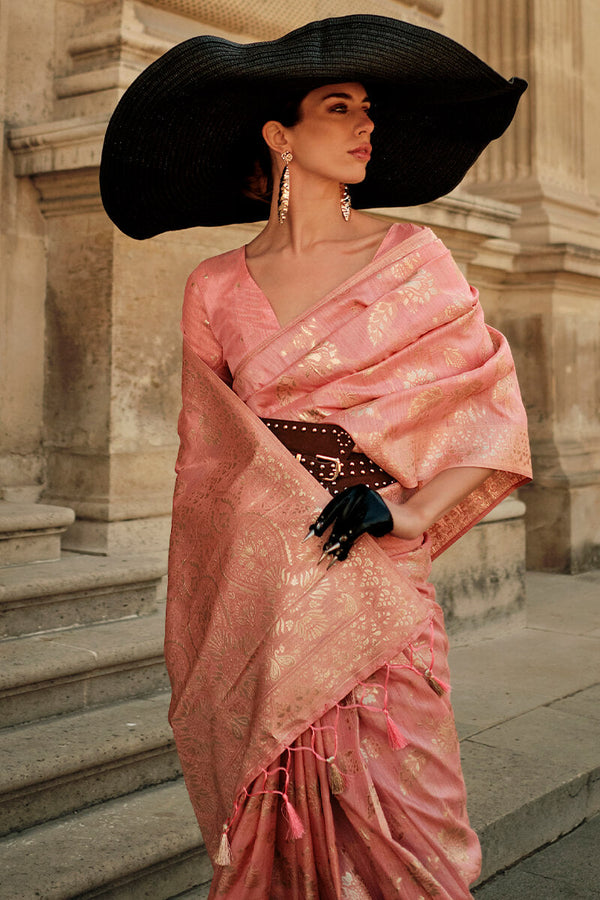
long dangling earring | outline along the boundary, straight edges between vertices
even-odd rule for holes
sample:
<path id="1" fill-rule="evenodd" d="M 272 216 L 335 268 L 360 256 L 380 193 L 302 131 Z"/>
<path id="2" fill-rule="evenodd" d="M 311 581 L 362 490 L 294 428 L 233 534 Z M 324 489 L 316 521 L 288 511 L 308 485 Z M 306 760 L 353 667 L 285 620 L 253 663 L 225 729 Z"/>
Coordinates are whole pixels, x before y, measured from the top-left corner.
<path id="1" fill-rule="evenodd" d="M 292 161 L 293 156 L 290 150 L 282 152 L 281 157 L 285 164 L 284 169 L 281 176 L 279 188 L 278 211 L 279 224 L 283 224 L 286 218 L 288 210 L 289 200 L 290 178 L 288 164 Z"/>
<path id="2" fill-rule="evenodd" d="M 348 222 L 350 218 L 351 208 L 351 199 L 347 184 L 340 183 L 340 203 L 342 215 L 345 221 Z"/>

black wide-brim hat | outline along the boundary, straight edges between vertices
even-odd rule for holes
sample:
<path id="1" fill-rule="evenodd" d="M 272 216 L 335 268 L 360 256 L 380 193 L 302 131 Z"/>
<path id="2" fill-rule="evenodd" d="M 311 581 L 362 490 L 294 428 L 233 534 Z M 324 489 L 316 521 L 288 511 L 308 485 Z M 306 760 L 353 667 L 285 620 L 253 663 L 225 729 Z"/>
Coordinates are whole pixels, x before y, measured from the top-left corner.
<path id="1" fill-rule="evenodd" d="M 125 234 L 141 240 L 169 230 L 266 220 L 269 206 L 245 194 L 245 177 L 253 170 L 258 136 L 275 100 L 302 95 L 323 84 L 362 82 L 373 102 L 373 153 L 364 182 L 349 187 L 354 208 L 413 206 L 442 197 L 457 185 L 488 143 L 505 132 L 527 83 L 517 78 L 506 80 L 467 49 L 439 33 L 390 18 L 371 15 L 354 15 L 312 22 L 274 41 L 240 44 L 213 36 L 197 36 L 173 47 L 141 73 L 124 94 L 110 120 L 105 137 L 100 172 L 101 195 L 108 215 Z"/>

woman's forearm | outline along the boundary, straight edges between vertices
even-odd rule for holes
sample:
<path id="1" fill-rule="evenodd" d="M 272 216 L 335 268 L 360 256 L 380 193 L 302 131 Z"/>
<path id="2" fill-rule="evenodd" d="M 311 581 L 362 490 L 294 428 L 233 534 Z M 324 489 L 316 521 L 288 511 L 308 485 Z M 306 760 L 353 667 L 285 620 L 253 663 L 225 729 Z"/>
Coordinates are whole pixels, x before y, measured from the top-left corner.
<path id="1" fill-rule="evenodd" d="M 386 501 L 392 515 L 394 525 L 392 532 L 396 537 L 413 540 L 429 528 L 445 514 L 464 499 L 490 476 L 494 470 L 476 467 L 456 467 L 441 472 L 411 497 L 406 503 L 402 504 Z"/>

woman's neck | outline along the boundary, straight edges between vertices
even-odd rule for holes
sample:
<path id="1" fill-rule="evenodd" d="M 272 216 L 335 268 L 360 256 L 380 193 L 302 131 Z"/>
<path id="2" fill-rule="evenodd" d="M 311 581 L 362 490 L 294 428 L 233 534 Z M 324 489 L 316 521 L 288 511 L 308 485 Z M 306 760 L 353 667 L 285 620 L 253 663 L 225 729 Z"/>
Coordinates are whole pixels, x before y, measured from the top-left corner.
<path id="1" fill-rule="evenodd" d="M 353 213 L 347 223 L 342 216 L 340 185 L 327 180 L 306 179 L 290 170 L 290 194 L 287 214 L 284 223 L 279 223 L 278 206 L 278 189 L 273 191 L 269 221 L 261 236 L 275 249 L 286 247 L 299 254 L 304 252 L 323 240 L 335 240 L 340 238 L 356 236 L 352 221 Z"/>

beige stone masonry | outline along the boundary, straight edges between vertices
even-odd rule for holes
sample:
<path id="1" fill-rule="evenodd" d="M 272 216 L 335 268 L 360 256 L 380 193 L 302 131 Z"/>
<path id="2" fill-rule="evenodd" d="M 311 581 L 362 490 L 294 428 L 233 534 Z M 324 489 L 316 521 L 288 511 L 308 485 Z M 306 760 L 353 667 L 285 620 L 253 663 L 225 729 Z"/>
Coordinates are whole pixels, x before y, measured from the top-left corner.
<path id="1" fill-rule="evenodd" d="M 68 508 L 32 503 L 0 502 L 0 567 L 11 565 L 22 565 L 26 563 L 54 560 L 60 558 L 61 536 L 74 520 L 74 512 Z"/>
<path id="2" fill-rule="evenodd" d="M 156 613 L 141 617 L 133 616 L 110 623 L 83 625 L 73 629 L 48 631 L 3 642 L 0 660 L 0 720 L 5 728 L 45 718 L 83 711 L 95 706 L 113 704 L 129 698 L 169 689 L 169 681 L 164 662 L 164 608 L 161 603 Z"/>
<path id="3" fill-rule="evenodd" d="M 600 392 L 597 374 L 600 370 L 600 200 L 600 171 L 597 148 L 600 139 L 598 46 L 600 39 L 600 6 L 589 0 L 505 0 L 468 0 L 463 4 L 465 42 L 507 76 L 517 74 L 530 81 L 508 134 L 489 148 L 467 178 L 468 190 L 518 204 L 522 212 L 511 228 L 512 237 L 522 246 L 497 298 L 500 327 L 509 337 L 521 376 L 529 416 L 534 460 L 534 484 L 523 493 L 528 509 L 528 566 L 575 573 L 600 562 Z"/>
<path id="4" fill-rule="evenodd" d="M 600 542 L 600 383 L 598 379 L 600 344 L 600 305 L 597 300 L 600 281 L 600 253 L 595 249 L 562 244 L 549 247 L 532 247 L 520 254 L 516 270 L 507 281 L 503 294 L 503 327 L 517 353 L 519 370 L 526 385 L 530 432 L 534 462 L 534 483 L 523 492 L 528 508 L 528 565 L 532 568 L 577 572 L 597 565 Z"/>
<path id="5" fill-rule="evenodd" d="M 584 31 L 588 23 L 587 6 L 582 0 L 506 0 L 501 4 L 491 0 L 466 0 L 464 6 L 465 42 L 505 76 L 517 75 L 529 80 L 529 88 L 521 100 L 515 121 L 503 139 L 492 144 L 468 176 L 468 183 L 478 190 L 520 205 L 523 213 L 513 232 L 520 240 L 538 243 L 572 240 L 576 231 L 600 247 L 599 205 L 596 197 L 590 196 L 586 163 L 586 134 L 595 125 L 585 113 L 586 96 L 583 51 Z"/>
<path id="6" fill-rule="evenodd" d="M 0 585 L 0 640 L 54 629 L 58 630 L 90 623 L 147 615 L 156 609 L 161 589 L 161 580 L 165 570 L 165 562 L 162 556 L 119 556 L 115 554 L 110 558 L 74 554 L 62 556 L 59 560 L 38 562 L 34 565 L 9 566 L 1 570 Z"/>
<path id="7" fill-rule="evenodd" d="M 371 0 L 367 6 L 363 0 L 305 0 L 301 3 L 291 3 L 280 0 L 148 0 L 151 6 L 195 19 L 212 28 L 222 29 L 231 35 L 240 34 L 263 40 L 272 39 L 308 22 L 333 16 L 364 13 L 400 18 L 433 28 L 444 11 L 444 0 Z"/>
<path id="8" fill-rule="evenodd" d="M 0 310 L 7 327 L 0 330 L 0 348 L 7 364 L 1 374 L 0 489 L 7 498 L 36 499 L 41 490 L 51 502 L 72 507 L 79 517 L 66 542 L 79 549 L 109 554 L 124 548 L 165 546 L 176 445 L 175 422 L 179 401 L 179 313 L 185 277 L 202 258 L 248 241 L 257 228 L 191 230 L 139 244 L 118 234 L 103 213 L 98 193 L 98 168 L 105 125 L 121 94 L 136 74 L 173 43 L 204 32 L 244 41 L 274 37 L 313 18 L 366 11 L 360 0 L 313 0 L 300 6 L 277 0 L 44 0 L 37 4 L 1 3 L 0 102 L 8 140 L 0 152 L 3 176 L 0 185 Z M 479 288 L 488 319 L 509 335 L 530 417 L 536 469 L 536 484 L 521 495 L 528 504 L 528 564 L 572 571 L 593 565 L 599 554 L 598 516 L 600 420 L 597 397 L 600 158 L 600 71 L 597 65 L 600 9 L 594 0 L 464 0 L 451 4 L 436 0 L 374 0 L 368 10 L 440 29 L 471 47 L 506 76 L 525 76 L 531 83 L 508 133 L 485 152 L 464 186 L 445 199 L 422 209 L 376 211 L 388 219 L 409 218 L 429 224 L 448 243 L 469 280 Z"/>

